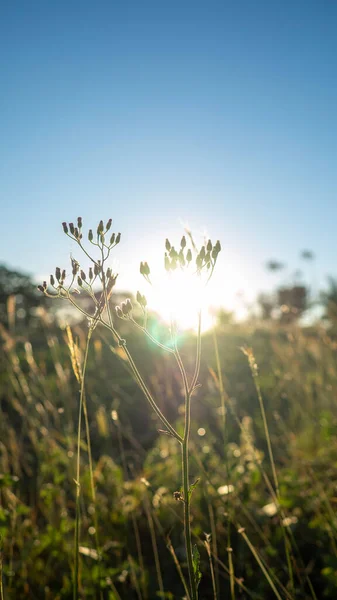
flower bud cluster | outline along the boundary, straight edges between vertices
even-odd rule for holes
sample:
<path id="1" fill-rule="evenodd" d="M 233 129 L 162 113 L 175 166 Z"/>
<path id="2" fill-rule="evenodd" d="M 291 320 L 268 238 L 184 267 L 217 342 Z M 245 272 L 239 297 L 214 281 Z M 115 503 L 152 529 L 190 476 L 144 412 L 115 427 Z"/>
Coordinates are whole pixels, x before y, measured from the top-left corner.
<path id="1" fill-rule="evenodd" d="M 120 243 L 121 237 L 121 233 L 113 233 L 109 236 L 109 240 L 106 245 L 106 235 L 111 228 L 112 224 L 112 219 L 110 218 L 104 226 L 104 223 L 101 219 L 96 229 L 97 235 L 97 241 L 99 241 L 103 244 L 110 248 Z M 62 225 L 64 233 L 70 237 L 78 242 L 82 239 L 82 227 L 83 223 L 81 217 L 78 217 L 76 227 L 73 222 L 69 223 L 63 222 Z M 88 239 L 91 243 L 95 244 L 93 231 L 91 228 L 88 233 Z"/>
<path id="2" fill-rule="evenodd" d="M 118 317 L 122 319 L 126 319 L 130 318 L 131 312 L 132 314 L 133 307 L 131 302 L 130 299 L 126 299 L 126 300 L 122 302 L 120 306 L 116 306 L 115 310 Z"/>
<path id="3" fill-rule="evenodd" d="M 149 274 L 150 276 L 150 268 L 147 262 L 141 262 L 140 265 L 140 273 L 150 284 Z"/>
<path id="4" fill-rule="evenodd" d="M 164 258 L 164 263 L 166 271 L 175 271 L 178 267 L 182 268 L 189 264 L 192 260 L 192 254 L 190 249 L 185 250 L 187 244 L 185 236 L 183 236 L 180 243 L 180 248 L 178 252 L 173 245 L 171 245 L 170 241 L 166 238 L 165 245 L 166 250 Z"/>
<path id="5" fill-rule="evenodd" d="M 138 291 L 137 290 L 136 298 L 138 303 L 144 311 L 147 305 L 147 300 L 145 296 L 143 295 Z"/>
<path id="6" fill-rule="evenodd" d="M 202 246 L 196 258 L 196 266 L 199 273 L 205 267 L 208 269 L 212 268 L 213 269 L 217 260 L 218 255 L 221 250 L 221 245 L 219 240 L 213 245 L 210 239 L 208 242 Z"/>

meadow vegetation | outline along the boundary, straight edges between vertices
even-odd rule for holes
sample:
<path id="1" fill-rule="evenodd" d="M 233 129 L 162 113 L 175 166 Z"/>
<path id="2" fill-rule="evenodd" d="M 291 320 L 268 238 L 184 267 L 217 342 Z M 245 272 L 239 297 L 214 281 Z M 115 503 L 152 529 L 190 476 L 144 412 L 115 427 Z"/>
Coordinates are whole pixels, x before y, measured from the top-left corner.
<path id="1" fill-rule="evenodd" d="M 96 244 L 101 257 L 95 258 L 89 273 L 72 260 L 69 284 L 60 268 L 42 288 L 40 312 L 30 319 L 16 320 L 15 300 L 6 300 L 6 313 L 2 310 L 0 369 L 0 469 L 1 599 L 59 600 L 64 599 L 145 600 L 166 599 L 305 599 L 336 598 L 337 585 L 337 407 L 337 343 L 334 331 L 328 324 L 302 327 L 296 322 L 248 320 L 244 323 L 225 323 L 221 321 L 207 333 L 182 332 L 161 322 L 160 317 L 147 312 L 145 296 L 140 293 L 123 299 L 114 295 L 116 278 L 109 268 L 109 252 L 120 240 L 101 221 L 89 243 Z M 167 240 L 165 264 L 168 271 L 192 264 L 207 279 L 215 267 L 218 245 L 207 242 L 201 252 L 193 247 L 193 240 L 183 238 L 176 252 Z M 70 328 L 57 326 L 49 295 L 78 304 L 83 318 Z M 82 245 L 81 222 L 76 227 L 64 224 L 64 230 Z M 140 268 L 145 279 L 151 278 L 150 267 L 143 261 Z M 86 294 L 91 305 L 79 301 Z M 80 294 L 71 291 L 75 285 Z"/>

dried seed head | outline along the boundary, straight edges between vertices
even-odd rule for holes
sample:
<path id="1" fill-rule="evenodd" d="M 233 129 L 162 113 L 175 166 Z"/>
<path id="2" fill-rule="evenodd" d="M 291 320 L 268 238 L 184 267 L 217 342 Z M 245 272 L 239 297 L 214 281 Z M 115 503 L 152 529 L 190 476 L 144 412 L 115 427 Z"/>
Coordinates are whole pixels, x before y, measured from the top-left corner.
<path id="1" fill-rule="evenodd" d="M 104 228 L 104 225 L 102 220 L 101 219 L 97 228 L 97 234 L 99 235 L 103 232 Z"/>
<path id="2" fill-rule="evenodd" d="M 43 286 L 42 285 L 38 285 L 37 288 L 40 292 L 44 293 L 44 291 L 45 291 Z"/>
<path id="3" fill-rule="evenodd" d="M 144 308 L 145 308 L 147 304 L 146 296 L 142 295 L 138 290 L 136 296 L 137 301 L 143 309 Z"/>
<path id="4" fill-rule="evenodd" d="M 68 227 L 66 222 L 63 222 L 62 225 L 64 233 L 66 233 L 67 235 L 68 231 Z"/>
<path id="5" fill-rule="evenodd" d="M 110 245 L 113 245 L 115 242 L 115 234 L 114 232 L 111 236 L 110 241 Z"/>
<path id="6" fill-rule="evenodd" d="M 110 218 L 107 223 L 106 226 L 106 231 L 109 231 L 111 227 L 112 223 L 112 219 Z"/>
<path id="7" fill-rule="evenodd" d="M 181 249 L 179 253 L 179 262 L 181 267 L 185 266 L 185 260 L 183 252 L 183 249 Z"/>
<path id="8" fill-rule="evenodd" d="M 120 243 L 121 237 L 121 233 L 119 232 L 116 237 L 115 242 L 116 245 Z"/>
<path id="9" fill-rule="evenodd" d="M 118 306 L 116 306 L 115 309 L 116 313 L 119 318 L 124 318 L 123 312 L 122 311 L 120 307 Z"/>
<path id="10" fill-rule="evenodd" d="M 95 262 L 94 269 L 94 274 L 97 276 L 99 273 L 101 269 L 100 265 L 99 265 L 96 263 Z"/>
<path id="11" fill-rule="evenodd" d="M 81 277 L 78 276 L 77 281 L 79 287 L 82 287 L 82 281 Z"/>
<path id="12" fill-rule="evenodd" d="M 55 284 L 55 280 L 53 275 L 51 273 L 50 278 L 50 282 L 51 286 L 54 286 Z"/>
<path id="13" fill-rule="evenodd" d="M 59 282 L 61 278 L 61 271 L 59 267 L 56 267 L 55 272 L 55 276 L 57 281 Z"/>
<path id="14" fill-rule="evenodd" d="M 75 229 L 74 225 L 73 223 L 69 223 L 69 229 L 72 235 L 74 235 Z"/>
<path id="15" fill-rule="evenodd" d="M 105 241 L 105 237 L 103 233 L 100 235 L 100 240 L 103 245 Z"/>
<path id="16" fill-rule="evenodd" d="M 207 251 L 210 252 L 212 251 L 212 246 L 213 248 L 211 240 L 208 240 L 207 247 Z"/>
<path id="17" fill-rule="evenodd" d="M 74 230 L 74 236 L 77 240 L 79 237 L 79 231 L 77 227 L 75 227 Z"/>
<path id="18" fill-rule="evenodd" d="M 64 269 L 63 268 L 61 276 L 61 280 L 64 281 L 66 277 L 66 270 Z"/>
<path id="19" fill-rule="evenodd" d="M 82 269 L 80 272 L 81 279 L 85 281 L 86 279 L 86 275 L 84 271 Z"/>
<path id="20" fill-rule="evenodd" d="M 166 239 L 165 243 L 165 247 L 168 252 L 170 251 L 171 247 L 171 245 L 168 239 Z"/>
<path id="21" fill-rule="evenodd" d="M 78 217 L 77 220 L 78 229 L 81 229 L 82 227 L 82 217 Z"/>
<path id="22" fill-rule="evenodd" d="M 71 262 L 72 264 L 72 274 L 75 276 L 79 269 L 79 265 L 73 258 Z"/>
<path id="23" fill-rule="evenodd" d="M 93 232 L 91 228 L 88 233 L 88 239 L 91 243 L 93 239 Z"/>
<path id="24" fill-rule="evenodd" d="M 112 276 L 111 277 L 108 282 L 107 286 L 107 290 L 108 294 L 110 293 L 116 282 L 117 278 L 117 274 Z"/>
<path id="25" fill-rule="evenodd" d="M 183 236 L 180 243 L 182 249 L 184 249 L 186 246 L 186 240 L 185 236 Z"/>
<path id="26" fill-rule="evenodd" d="M 128 306 L 127 306 L 126 302 L 122 302 L 121 307 L 123 315 L 124 316 L 128 316 L 129 312 Z"/>
<path id="27" fill-rule="evenodd" d="M 190 249 L 188 249 L 186 256 L 186 258 L 187 262 L 191 262 L 192 258 L 192 253 Z"/>
<path id="28" fill-rule="evenodd" d="M 109 267 L 106 272 L 106 275 L 107 279 L 110 279 L 112 275 L 112 271 L 110 267 Z"/>
<path id="29" fill-rule="evenodd" d="M 183 500 L 183 496 L 182 496 L 181 492 L 177 491 L 173 493 L 173 496 L 176 501 L 181 501 Z"/>
<path id="30" fill-rule="evenodd" d="M 93 271 L 91 266 L 89 269 L 89 279 L 92 280 L 93 278 Z"/>

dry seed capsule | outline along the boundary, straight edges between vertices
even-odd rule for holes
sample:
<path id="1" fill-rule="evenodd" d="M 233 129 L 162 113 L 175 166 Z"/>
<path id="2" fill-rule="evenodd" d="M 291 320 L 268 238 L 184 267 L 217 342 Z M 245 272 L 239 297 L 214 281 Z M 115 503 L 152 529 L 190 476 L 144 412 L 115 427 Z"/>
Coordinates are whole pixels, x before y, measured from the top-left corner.
<path id="1" fill-rule="evenodd" d="M 82 281 L 81 277 L 78 276 L 77 281 L 78 284 L 81 288 L 82 286 Z"/>
<path id="2" fill-rule="evenodd" d="M 130 299 L 128 298 L 125 303 L 126 305 L 127 311 L 128 309 L 128 315 L 133 309 L 133 307 Z"/>
<path id="3" fill-rule="evenodd" d="M 128 314 L 128 306 L 127 308 L 126 302 L 122 302 L 121 307 L 122 312 L 124 316 L 127 316 Z"/>
<path id="4" fill-rule="evenodd" d="M 112 274 L 112 271 L 110 267 L 109 267 L 106 272 L 106 275 L 107 279 L 110 279 Z"/>
<path id="5" fill-rule="evenodd" d="M 115 284 L 117 279 L 117 275 L 113 275 L 109 280 L 107 286 L 107 292 L 110 293 Z"/>
<path id="6" fill-rule="evenodd" d="M 111 227 L 112 223 L 112 219 L 110 218 L 107 223 L 106 226 L 106 231 L 109 231 Z"/>
<path id="7" fill-rule="evenodd" d="M 188 249 L 186 256 L 186 258 L 187 262 L 191 262 L 192 258 L 192 253 L 190 249 Z"/>
<path id="8" fill-rule="evenodd" d="M 144 275 L 144 264 L 142 261 L 140 264 L 140 274 L 143 275 Z"/>
<path id="9" fill-rule="evenodd" d="M 68 231 L 68 227 L 66 222 L 63 222 L 62 225 L 64 233 L 66 233 L 67 235 Z"/>
<path id="10" fill-rule="evenodd" d="M 57 281 L 59 282 L 61 278 L 61 271 L 59 267 L 56 267 L 55 272 L 55 276 Z"/>
<path id="11" fill-rule="evenodd" d="M 79 237 L 79 231 L 77 227 L 75 227 L 74 232 L 74 236 L 77 240 Z"/>
<path id="12" fill-rule="evenodd" d="M 82 280 L 86 281 L 84 280 L 86 280 L 86 275 L 84 271 L 82 270 L 81 269 L 80 273 Z"/>
<path id="13" fill-rule="evenodd" d="M 64 268 L 62 271 L 61 277 L 62 281 L 64 281 L 66 277 L 66 271 Z"/>
<path id="14" fill-rule="evenodd" d="M 202 258 L 199 253 L 199 255 L 196 258 L 196 265 L 199 270 L 202 266 L 203 259 Z"/>
<path id="15" fill-rule="evenodd" d="M 185 236 L 183 236 L 180 243 L 182 249 L 184 249 L 186 246 L 186 240 Z"/>
<path id="16" fill-rule="evenodd" d="M 103 232 L 104 228 L 104 225 L 102 220 L 101 219 L 97 228 L 97 234 L 99 235 Z"/>
<path id="17" fill-rule="evenodd" d="M 166 239 L 165 243 L 165 247 L 168 252 L 170 251 L 171 247 L 171 245 L 168 239 Z"/>
<path id="18" fill-rule="evenodd" d="M 91 266 L 89 269 L 89 279 L 92 280 L 93 278 L 93 271 Z"/>
<path id="19" fill-rule="evenodd" d="M 207 251 L 210 252 L 212 251 L 212 246 L 213 248 L 211 240 L 208 240 L 207 247 Z"/>
<path id="20" fill-rule="evenodd" d="M 79 267 L 78 263 L 74 260 L 72 260 L 72 272 L 73 276 L 74 274 L 75 276 L 79 269 Z"/>
<path id="21" fill-rule="evenodd" d="M 93 238 L 93 232 L 91 228 L 88 233 L 88 238 L 89 242 L 92 242 Z"/>
<path id="22" fill-rule="evenodd" d="M 179 253 L 179 262 L 181 266 L 185 266 L 185 260 L 183 252 L 183 249 L 181 249 Z"/>
<path id="23" fill-rule="evenodd" d="M 147 262 L 145 262 L 144 265 L 144 273 L 146 276 L 150 275 L 150 268 Z"/>
<path id="24" fill-rule="evenodd" d="M 105 237 L 103 233 L 100 235 L 100 240 L 103 245 L 105 241 Z"/>
<path id="25" fill-rule="evenodd" d="M 119 318 L 123 318 L 124 316 L 122 311 L 120 307 L 118 306 L 116 306 L 115 309 L 116 313 Z"/>
<path id="26" fill-rule="evenodd" d="M 71 223 L 69 223 L 69 229 L 72 235 L 74 235 L 75 229 L 74 225 L 71 221 Z"/>
<path id="27" fill-rule="evenodd" d="M 94 274 L 97 276 L 99 273 L 101 269 L 99 264 L 98 266 L 97 262 L 94 266 Z"/>
<path id="28" fill-rule="evenodd" d="M 115 242 L 116 245 L 119 244 L 121 237 L 121 233 L 119 232 L 116 237 Z"/>
<path id="29" fill-rule="evenodd" d="M 82 227 L 82 218 L 80 217 L 78 217 L 77 221 L 78 229 L 81 229 Z"/>
<path id="30" fill-rule="evenodd" d="M 38 285 L 37 288 L 40 292 L 44 293 L 45 290 L 44 289 L 42 285 Z"/>
<path id="31" fill-rule="evenodd" d="M 51 273 L 50 278 L 50 282 L 51 286 L 54 286 L 55 284 L 55 280 L 53 275 Z"/>
<path id="32" fill-rule="evenodd" d="M 113 245 L 115 241 L 115 234 L 114 232 L 111 236 L 110 241 L 110 245 Z"/>

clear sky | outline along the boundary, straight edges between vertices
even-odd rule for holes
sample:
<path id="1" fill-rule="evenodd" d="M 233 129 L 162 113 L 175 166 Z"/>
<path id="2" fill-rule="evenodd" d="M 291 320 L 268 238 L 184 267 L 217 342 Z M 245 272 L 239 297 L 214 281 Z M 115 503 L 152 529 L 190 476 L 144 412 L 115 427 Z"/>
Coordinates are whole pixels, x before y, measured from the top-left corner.
<path id="1" fill-rule="evenodd" d="M 178 241 L 185 221 L 197 232 L 206 232 L 222 241 L 223 251 L 218 276 L 223 283 L 223 297 L 244 288 L 252 293 L 272 281 L 262 265 L 270 257 L 287 262 L 291 274 L 299 265 L 299 251 L 308 247 L 317 254 L 317 279 L 323 281 L 326 273 L 337 274 L 337 4 L 336 0 L 242 0 L 214 2 L 80 1 L 3 0 L 0 5 L 0 125 L 1 261 L 41 277 L 51 272 L 56 265 L 66 266 L 73 247 L 63 235 L 60 224 L 81 215 L 88 226 L 111 217 L 124 240 L 116 254 L 124 286 L 129 285 L 131 273 L 138 272 L 138 262 L 160 252 L 160 242 L 168 235 Z"/>

